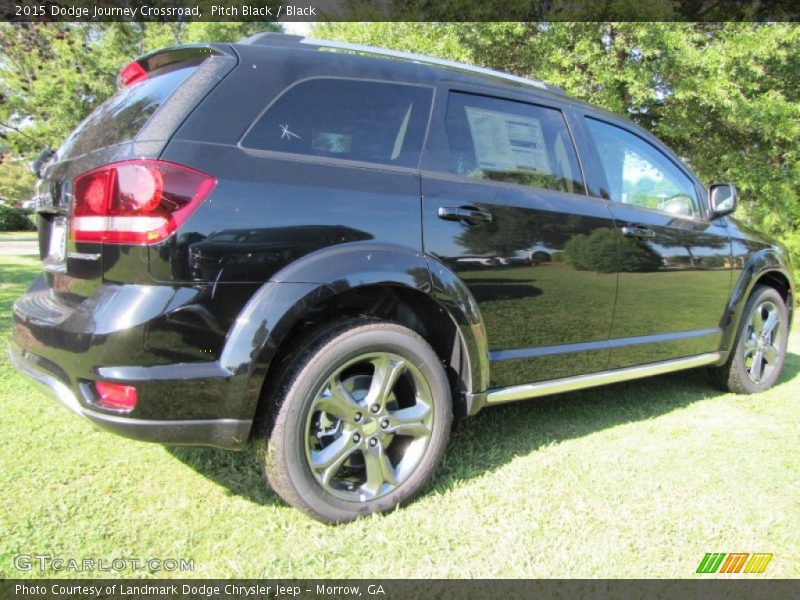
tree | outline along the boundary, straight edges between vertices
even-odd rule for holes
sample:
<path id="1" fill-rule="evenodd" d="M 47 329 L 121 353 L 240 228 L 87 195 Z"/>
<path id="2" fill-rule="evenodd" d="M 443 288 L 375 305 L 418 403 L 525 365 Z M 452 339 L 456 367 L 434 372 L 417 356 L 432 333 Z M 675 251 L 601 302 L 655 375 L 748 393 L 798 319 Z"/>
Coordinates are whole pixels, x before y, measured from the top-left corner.
<path id="1" fill-rule="evenodd" d="M 258 31 L 279 29 L 278 25 L 271 23 L 199 23 L 110 23 L 0 24 L 0 46 L 3 50 L 0 56 L 0 122 L 22 128 L 27 137 L 0 126 L 0 149 L 18 156 L 31 156 L 46 146 L 56 148 L 76 125 L 115 91 L 117 74 L 133 58 L 162 47 L 201 41 L 234 41 Z"/>
<path id="2" fill-rule="evenodd" d="M 34 178 L 27 166 L 26 161 L 20 160 L 12 160 L 8 157 L 0 156 L 0 198 L 2 198 L 10 205 L 16 205 L 25 200 L 30 199 L 33 193 L 34 185 Z"/>
<path id="3" fill-rule="evenodd" d="M 706 183 L 731 181 L 740 188 L 742 203 L 737 215 L 784 240 L 800 261 L 800 78 L 800 27 L 795 23 L 498 23 L 340 23 L 319 25 L 314 35 L 417 52 L 503 70 L 562 86 L 571 96 L 588 101 L 634 120 L 671 146 Z M 687 0 L 680 7 L 695 12 L 706 9 Z"/>
<path id="4" fill-rule="evenodd" d="M 627 238 L 621 238 L 618 232 L 611 228 L 599 228 L 594 230 L 589 234 L 579 234 L 574 236 L 564 246 L 564 261 L 578 270 L 596 271 L 603 273 L 612 273 L 618 270 L 624 272 L 643 272 L 654 271 L 662 267 L 662 257 L 651 248 L 649 244 L 638 240 Z"/>
<path id="5" fill-rule="evenodd" d="M 111 23 L 103 24 L 75 23 L 0 25 L 0 123 L 20 129 L 22 133 L 0 125 L 0 194 L 14 204 L 29 197 L 33 191 L 33 177 L 24 170 L 27 162 L 44 147 L 57 148 L 72 129 L 115 91 L 117 74 L 133 58 L 157 49 L 184 43 L 204 41 L 234 41 L 263 30 L 280 30 L 275 23 L 204 23 Z"/>
<path id="6" fill-rule="evenodd" d="M 530 252 L 534 247 L 544 246 L 554 250 L 562 247 L 565 241 L 578 228 L 581 218 L 574 215 L 567 215 L 560 213 L 525 211 L 524 213 L 518 209 L 497 205 L 492 207 L 493 222 L 476 227 L 467 228 L 457 237 L 457 243 L 473 254 L 480 255 L 513 256 L 520 252 Z"/>

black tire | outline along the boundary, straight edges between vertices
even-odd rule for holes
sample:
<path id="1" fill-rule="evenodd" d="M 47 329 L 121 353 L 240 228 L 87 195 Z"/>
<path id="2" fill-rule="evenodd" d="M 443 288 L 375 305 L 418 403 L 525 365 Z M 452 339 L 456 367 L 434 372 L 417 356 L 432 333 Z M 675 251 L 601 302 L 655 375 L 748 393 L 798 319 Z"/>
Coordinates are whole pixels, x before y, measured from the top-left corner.
<path id="1" fill-rule="evenodd" d="M 273 490 L 286 502 L 315 518 L 330 523 L 343 523 L 368 514 L 389 511 L 408 501 L 421 492 L 440 462 L 446 448 L 452 421 L 452 405 L 449 384 L 440 360 L 428 343 L 418 334 L 398 324 L 365 317 L 332 323 L 313 332 L 287 362 L 273 393 L 273 404 L 265 433 L 257 443 L 266 476 Z M 348 454 L 342 465 L 319 469 L 326 452 L 334 456 Z M 341 398 L 348 411 L 355 401 L 362 410 L 339 417 L 326 406 L 332 405 L 343 414 Z M 350 389 L 343 395 L 333 396 L 334 385 Z M 367 406 L 368 399 L 385 398 Z M 407 417 L 420 414 L 419 423 Z M 377 405 L 383 405 L 380 412 L 371 413 Z M 339 469 L 329 476 L 328 470 Z"/>
<path id="2" fill-rule="evenodd" d="M 712 378 L 716 385 L 724 390 L 740 394 L 751 394 L 765 391 L 774 385 L 779 377 L 785 361 L 788 338 L 788 311 L 783 298 L 773 287 L 759 286 L 753 290 L 744 309 L 736 340 L 732 351 L 726 363 L 722 366 L 711 370 Z M 770 314 L 773 308 L 778 320 L 770 335 L 762 336 L 752 324 L 757 310 L 761 316 L 761 322 L 766 321 L 763 315 Z M 777 351 L 769 362 L 766 357 L 765 349 L 771 351 L 773 347 Z M 760 365 L 754 364 L 755 354 L 761 350 L 762 360 Z M 757 373 L 753 372 L 756 366 L 760 366 Z"/>

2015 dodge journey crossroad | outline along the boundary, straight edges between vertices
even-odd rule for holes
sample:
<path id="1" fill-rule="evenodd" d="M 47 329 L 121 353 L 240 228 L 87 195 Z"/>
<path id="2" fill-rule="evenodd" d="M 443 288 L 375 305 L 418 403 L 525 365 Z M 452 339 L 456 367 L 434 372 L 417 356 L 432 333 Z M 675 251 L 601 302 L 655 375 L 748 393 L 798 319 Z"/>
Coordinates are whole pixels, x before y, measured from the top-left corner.
<path id="1" fill-rule="evenodd" d="M 40 169 L 38 216 L 42 273 L 15 305 L 10 356 L 17 367 L 100 428 L 141 440 L 241 450 L 254 437 L 270 485 L 285 501 L 324 521 L 339 522 L 393 508 L 421 491 L 442 458 L 454 418 L 472 415 L 490 405 L 703 366 L 723 388 L 740 393 L 761 392 L 774 384 L 783 366 L 795 292 L 784 248 L 731 218 L 738 196 L 730 183 L 705 187 L 665 145 L 627 120 L 574 100 L 554 86 L 487 69 L 380 49 L 274 34 L 260 34 L 236 44 L 203 44 L 171 48 L 136 59 L 120 73 L 120 91 L 91 114 Z"/>

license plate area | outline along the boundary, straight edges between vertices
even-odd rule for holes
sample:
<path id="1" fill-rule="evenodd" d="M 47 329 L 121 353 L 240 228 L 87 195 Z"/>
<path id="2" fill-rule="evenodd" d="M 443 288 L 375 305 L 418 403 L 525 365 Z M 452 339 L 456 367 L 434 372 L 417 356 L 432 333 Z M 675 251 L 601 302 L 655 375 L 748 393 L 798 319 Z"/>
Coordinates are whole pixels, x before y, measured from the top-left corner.
<path id="1" fill-rule="evenodd" d="M 51 234 L 49 240 L 49 246 L 46 261 L 49 263 L 62 263 L 65 261 L 66 251 L 67 219 L 62 216 L 53 218 L 51 226 Z"/>

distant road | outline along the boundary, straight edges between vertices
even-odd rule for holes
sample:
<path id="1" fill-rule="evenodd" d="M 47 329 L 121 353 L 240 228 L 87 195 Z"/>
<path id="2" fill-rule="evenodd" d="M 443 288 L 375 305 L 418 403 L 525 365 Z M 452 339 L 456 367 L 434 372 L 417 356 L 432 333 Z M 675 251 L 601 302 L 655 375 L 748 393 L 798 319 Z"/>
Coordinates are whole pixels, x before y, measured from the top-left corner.
<path id="1" fill-rule="evenodd" d="M 34 234 L 25 233 L 21 233 L 17 236 L 12 233 L 5 233 L 0 236 L 0 256 L 27 255 L 38 255 L 38 241 Z"/>

